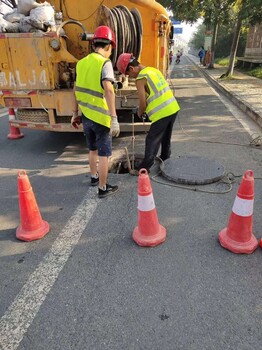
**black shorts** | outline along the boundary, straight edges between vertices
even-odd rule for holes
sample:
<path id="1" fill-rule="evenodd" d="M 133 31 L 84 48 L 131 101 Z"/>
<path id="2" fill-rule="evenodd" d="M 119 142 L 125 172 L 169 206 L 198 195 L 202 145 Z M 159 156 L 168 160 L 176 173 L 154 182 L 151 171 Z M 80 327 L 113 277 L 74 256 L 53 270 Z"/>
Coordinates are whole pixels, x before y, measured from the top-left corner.
<path id="1" fill-rule="evenodd" d="M 111 156 L 112 154 L 112 137 L 110 133 L 110 129 L 89 119 L 84 116 L 83 116 L 82 120 L 83 124 L 84 133 L 86 137 L 87 147 L 92 151 L 98 151 L 98 156 L 107 157 Z"/>

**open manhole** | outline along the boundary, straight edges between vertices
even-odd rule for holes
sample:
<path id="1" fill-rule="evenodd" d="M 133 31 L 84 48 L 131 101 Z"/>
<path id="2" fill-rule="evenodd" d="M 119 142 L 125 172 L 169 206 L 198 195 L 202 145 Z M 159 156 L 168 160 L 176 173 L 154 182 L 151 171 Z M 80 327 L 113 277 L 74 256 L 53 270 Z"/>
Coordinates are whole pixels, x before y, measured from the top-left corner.
<path id="1" fill-rule="evenodd" d="M 193 185 L 203 185 L 213 183 L 219 181 L 223 176 L 225 171 L 224 166 L 219 163 L 218 161 L 196 156 L 187 156 L 189 157 L 171 158 L 164 161 L 161 167 L 162 173 L 168 179 L 177 183 Z"/>
<path id="2" fill-rule="evenodd" d="M 124 174 L 129 173 L 129 166 L 127 158 L 127 156 L 122 156 L 118 159 L 114 159 L 111 164 L 109 170 L 110 173 L 119 174 Z M 133 157 L 133 155 L 129 155 L 131 169 L 139 170 L 138 169 L 138 167 L 143 158 L 143 155 L 136 155 L 136 153 Z"/>

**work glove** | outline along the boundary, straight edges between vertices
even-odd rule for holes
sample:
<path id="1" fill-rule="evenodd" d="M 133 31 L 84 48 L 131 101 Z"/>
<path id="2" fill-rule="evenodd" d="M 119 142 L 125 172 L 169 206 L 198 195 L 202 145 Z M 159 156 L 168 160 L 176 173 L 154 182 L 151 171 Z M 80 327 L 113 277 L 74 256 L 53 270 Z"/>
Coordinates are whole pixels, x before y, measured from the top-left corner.
<path id="1" fill-rule="evenodd" d="M 135 169 L 131 169 L 129 172 L 130 175 L 135 176 L 139 176 L 139 171 Z"/>
<path id="2" fill-rule="evenodd" d="M 72 116 L 71 121 L 71 126 L 76 129 L 78 129 L 78 127 L 81 123 L 82 121 L 80 116 Z"/>
<path id="3" fill-rule="evenodd" d="M 132 109 L 132 114 L 136 117 L 137 117 L 144 122 L 148 122 L 150 121 L 147 114 L 145 112 L 140 116 L 138 115 L 138 111 L 139 109 L 140 108 L 136 107 Z"/>
<path id="4" fill-rule="evenodd" d="M 113 137 L 118 137 L 120 133 L 120 128 L 116 115 L 115 117 L 111 117 L 111 122 L 110 133 L 112 136 Z"/>
<path id="5" fill-rule="evenodd" d="M 144 122 L 150 122 L 150 120 L 147 114 L 145 113 L 143 113 L 141 117 L 141 118 L 143 121 Z"/>

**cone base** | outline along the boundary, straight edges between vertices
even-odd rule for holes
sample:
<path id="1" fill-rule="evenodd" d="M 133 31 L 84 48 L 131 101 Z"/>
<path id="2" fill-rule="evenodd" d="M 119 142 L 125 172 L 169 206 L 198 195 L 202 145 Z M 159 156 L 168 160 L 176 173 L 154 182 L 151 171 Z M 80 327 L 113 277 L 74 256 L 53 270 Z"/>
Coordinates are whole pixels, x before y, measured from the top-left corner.
<path id="1" fill-rule="evenodd" d="M 19 139 L 24 137 L 24 134 L 21 133 L 16 135 L 17 134 L 13 134 L 9 133 L 7 137 L 9 138 L 7 139 Z"/>
<path id="2" fill-rule="evenodd" d="M 254 252 L 254 251 L 258 246 L 258 242 L 254 235 L 252 233 L 250 240 L 246 242 L 241 242 L 235 241 L 228 237 L 227 232 L 227 227 L 220 231 L 219 236 L 218 238 L 221 245 L 223 247 L 229 250 L 234 253 L 239 254 L 250 254 Z"/>
<path id="3" fill-rule="evenodd" d="M 49 231 L 49 225 L 46 221 L 42 220 L 41 226 L 37 229 L 32 231 L 27 231 L 22 228 L 21 225 L 17 227 L 16 232 L 16 238 L 23 241 L 31 241 L 40 239 L 44 237 Z"/>
<path id="4" fill-rule="evenodd" d="M 141 234 L 141 233 L 138 227 L 135 227 L 134 231 L 133 232 L 133 240 L 140 246 L 147 247 L 151 247 L 156 246 L 164 242 L 166 238 L 166 229 L 161 225 L 159 225 L 159 230 L 156 234 L 148 236 Z"/>

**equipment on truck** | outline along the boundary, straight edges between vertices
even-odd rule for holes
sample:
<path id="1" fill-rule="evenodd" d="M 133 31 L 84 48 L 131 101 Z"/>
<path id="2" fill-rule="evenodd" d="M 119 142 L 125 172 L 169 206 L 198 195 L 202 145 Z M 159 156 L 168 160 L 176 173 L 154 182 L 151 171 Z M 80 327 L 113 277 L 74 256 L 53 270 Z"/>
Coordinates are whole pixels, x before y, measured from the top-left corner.
<path id="1" fill-rule="evenodd" d="M 14 108 L 16 112 L 16 119 L 11 121 L 12 126 L 20 128 L 27 128 L 57 131 L 75 131 L 70 124 L 72 109 L 73 86 L 75 79 L 75 68 L 78 61 L 92 51 L 92 42 L 99 33 L 94 33 L 97 26 L 109 26 L 112 30 L 111 35 L 115 35 L 115 46 L 111 58 L 115 72 L 116 106 L 121 131 L 132 131 L 132 122 L 130 116 L 132 109 L 138 105 L 138 99 L 134 81 L 118 71 L 116 65 L 119 55 L 124 52 L 129 52 L 149 66 L 155 66 L 166 76 L 168 65 L 169 34 L 172 26 L 166 11 L 161 5 L 153 0 L 122 0 L 120 6 L 117 0 L 108 0 L 104 2 L 94 0 L 86 5 L 86 1 L 80 0 L 76 2 L 72 0 L 52 0 L 40 4 L 36 7 L 37 2 L 33 1 L 33 7 L 24 17 L 15 15 L 19 22 L 19 33 L 9 33 L 5 30 L 0 35 L 0 104 L 8 108 Z M 44 10 L 44 6 L 49 15 L 47 23 L 42 19 L 41 26 L 32 15 Z M 149 129 L 150 123 L 136 119 L 134 123 L 136 131 L 145 131 Z M 53 16 L 50 10 L 51 5 L 54 9 Z M 83 130 L 81 126 L 77 131 Z"/>

